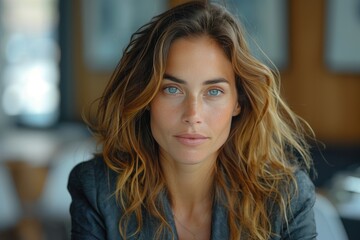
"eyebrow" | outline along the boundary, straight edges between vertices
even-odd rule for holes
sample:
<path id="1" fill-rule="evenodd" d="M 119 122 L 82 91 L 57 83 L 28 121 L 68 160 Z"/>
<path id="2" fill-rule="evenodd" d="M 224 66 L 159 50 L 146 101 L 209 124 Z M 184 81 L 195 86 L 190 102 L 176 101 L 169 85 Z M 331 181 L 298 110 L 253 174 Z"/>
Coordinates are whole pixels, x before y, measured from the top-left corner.
<path id="1" fill-rule="evenodd" d="M 210 85 L 220 83 L 225 83 L 230 84 L 228 80 L 220 77 L 221 78 L 218 78 L 207 80 L 202 84 L 204 85 Z M 164 74 L 163 79 L 167 79 L 174 82 L 181 84 L 185 84 L 186 86 L 187 82 L 186 81 L 170 75 L 171 74 Z"/>

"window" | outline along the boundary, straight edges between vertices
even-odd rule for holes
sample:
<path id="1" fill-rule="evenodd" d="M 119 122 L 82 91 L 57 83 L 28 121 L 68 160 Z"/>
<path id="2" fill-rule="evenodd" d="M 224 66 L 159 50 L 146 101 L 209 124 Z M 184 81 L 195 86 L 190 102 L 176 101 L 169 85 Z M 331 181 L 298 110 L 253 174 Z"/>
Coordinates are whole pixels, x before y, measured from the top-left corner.
<path id="1" fill-rule="evenodd" d="M 0 60 L 1 64 L 0 75 L 0 82 L 2 91 L 0 92 L 1 102 L 1 108 L 4 115 L 14 119 L 17 123 L 28 126 L 37 127 L 45 127 L 53 125 L 57 120 L 59 112 L 59 69 L 58 65 L 60 56 L 59 49 L 57 42 L 57 24 L 58 20 L 57 5 L 57 0 L 0 0 L 1 7 L 0 20 L 1 25 L 0 29 L 1 33 L 0 38 Z"/>

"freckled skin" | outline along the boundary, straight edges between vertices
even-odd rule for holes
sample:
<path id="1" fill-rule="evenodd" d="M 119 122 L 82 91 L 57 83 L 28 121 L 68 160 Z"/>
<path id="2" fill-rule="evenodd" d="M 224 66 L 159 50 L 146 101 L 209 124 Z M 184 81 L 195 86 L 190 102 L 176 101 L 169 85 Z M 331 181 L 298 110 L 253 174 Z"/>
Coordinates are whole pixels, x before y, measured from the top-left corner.
<path id="1" fill-rule="evenodd" d="M 239 115 L 240 109 L 237 100 L 237 95 L 234 72 L 231 63 L 219 45 L 207 36 L 191 38 L 181 38 L 174 41 L 170 48 L 165 74 L 161 88 L 151 103 L 151 129 L 154 137 L 160 147 L 161 161 L 173 161 L 174 163 L 191 165 L 200 164 L 206 164 L 213 165 L 217 157 L 219 148 L 223 145 L 228 137 L 233 116 Z"/>

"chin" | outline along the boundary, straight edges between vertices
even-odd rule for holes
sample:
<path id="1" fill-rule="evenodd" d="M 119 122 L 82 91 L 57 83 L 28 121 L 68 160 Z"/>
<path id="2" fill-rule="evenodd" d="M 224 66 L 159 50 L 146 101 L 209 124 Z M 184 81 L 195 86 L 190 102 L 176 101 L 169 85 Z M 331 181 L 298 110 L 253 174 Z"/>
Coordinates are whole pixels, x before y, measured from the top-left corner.
<path id="1" fill-rule="evenodd" d="M 209 157 L 201 156 L 187 156 L 183 154 L 184 155 L 179 154 L 178 156 L 183 156 L 180 158 L 173 158 L 179 163 L 190 165 L 195 165 L 206 162 L 208 161 Z"/>

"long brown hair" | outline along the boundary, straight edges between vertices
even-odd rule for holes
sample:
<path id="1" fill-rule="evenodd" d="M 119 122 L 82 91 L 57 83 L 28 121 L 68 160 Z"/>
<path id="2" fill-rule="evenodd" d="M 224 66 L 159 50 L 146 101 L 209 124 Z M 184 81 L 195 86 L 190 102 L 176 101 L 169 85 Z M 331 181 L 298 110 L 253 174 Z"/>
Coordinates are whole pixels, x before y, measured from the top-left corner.
<path id="1" fill-rule="evenodd" d="M 280 97 L 279 78 L 276 73 L 253 57 L 248 49 L 240 23 L 223 7 L 201 1 L 194 1 L 173 8 L 155 17 L 147 24 L 134 33 L 100 100 L 95 120 L 88 123 L 103 148 L 101 154 L 107 165 L 119 174 L 115 194 L 124 211 L 119 224 L 119 232 L 125 239 L 127 223 L 131 216 L 135 216 L 139 226 L 133 234 L 139 233 L 143 225 L 142 211 L 143 207 L 154 217 L 159 220 L 158 237 L 166 228 L 171 229 L 159 200 L 159 195 L 166 191 L 166 185 L 158 159 L 158 145 L 152 136 L 149 125 L 150 117 L 147 107 L 158 91 L 165 70 L 168 52 L 172 42 L 179 38 L 205 35 L 215 40 L 223 49 L 232 64 L 236 77 L 236 82 L 241 113 L 233 119 L 229 138 L 220 151 L 215 171 L 214 180 L 215 197 L 228 209 L 228 220 L 231 239 L 267 239 L 272 236 L 270 218 L 271 206 L 278 209 L 286 222 L 286 209 L 293 192 L 285 186 L 296 186 L 294 171 L 300 167 L 311 168 L 311 161 L 306 136 L 311 130 L 306 123 L 293 113 Z"/>

